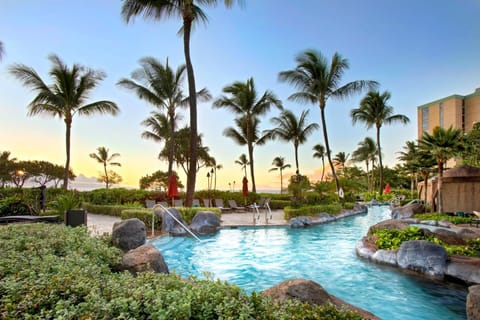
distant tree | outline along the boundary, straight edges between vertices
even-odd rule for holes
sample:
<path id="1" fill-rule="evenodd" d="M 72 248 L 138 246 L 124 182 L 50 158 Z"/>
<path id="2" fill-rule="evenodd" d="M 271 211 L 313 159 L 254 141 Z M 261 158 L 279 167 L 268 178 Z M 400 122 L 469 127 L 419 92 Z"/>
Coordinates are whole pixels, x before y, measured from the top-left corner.
<path id="1" fill-rule="evenodd" d="M 365 162 L 366 167 L 367 185 L 368 190 L 370 193 L 373 189 L 373 179 L 374 181 L 373 173 L 373 169 L 377 153 L 375 141 L 371 137 L 367 137 L 357 145 L 359 146 L 352 154 L 352 161 L 357 162 Z M 372 168 L 371 175 L 369 168 L 370 163 L 372 164 Z"/>
<path id="2" fill-rule="evenodd" d="M 212 167 L 213 171 L 214 179 L 214 183 L 213 190 L 216 190 L 217 176 L 217 171 L 223 169 L 223 165 L 219 164 L 217 164 L 215 159 L 212 157 L 210 166 Z"/>
<path id="3" fill-rule="evenodd" d="M 319 124 L 313 123 L 307 124 L 307 117 L 310 110 L 304 110 L 298 119 L 292 111 L 288 110 L 284 110 L 279 117 L 274 117 L 270 120 L 275 127 L 276 128 L 265 131 L 272 140 L 278 138 L 281 140 L 288 142 L 292 142 L 294 147 L 294 152 L 296 168 L 296 172 L 299 172 L 298 147 L 302 144 L 306 142 L 308 137 L 316 130 L 319 128 Z"/>
<path id="4" fill-rule="evenodd" d="M 335 166 L 342 172 L 346 171 L 345 170 L 346 165 L 348 161 L 349 155 L 344 152 L 338 152 L 335 156 L 333 160 Z"/>
<path id="5" fill-rule="evenodd" d="M 437 163 L 436 159 L 431 153 L 424 150 L 420 148 L 418 148 L 416 157 L 416 161 L 417 169 L 419 173 L 423 178 L 424 184 L 424 204 L 428 204 L 427 199 L 428 201 L 428 182 L 430 174 L 436 170 L 434 168 Z M 433 205 L 431 209 L 433 212 Z"/>
<path id="6" fill-rule="evenodd" d="M 2 151 L 4 152 L 0 152 L 0 179 L 1 187 L 4 188 L 11 180 L 11 172 L 13 172 L 13 166 L 14 164 L 17 160 L 17 158 L 10 158 L 11 152 L 9 151 Z"/>
<path id="7" fill-rule="evenodd" d="M 371 91 L 360 101 L 360 107 L 355 109 L 351 110 L 351 114 L 353 125 L 357 122 L 363 122 L 368 129 L 375 127 L 376 129 L 376 133 L 377 151 L 379 163 L 379 193 L 383 195 L 383 168 L 380 138 L 380 130 L 383 125 L 389 125 L 398 122 L 404 124 L 408 124 L 410 120 L 407 116 L 399 114 L 393 114 L 393 107 L 388 105 L 388 101 L 391 97 L 391 95 L 387 90 L 381 94 L 377 91 Z"/>
<path id="8" fill-rule="evenodd" d="M 32 181 L 42 186 L 44 186 L 51 182 L 53 182 L 56 188 L 58 186 L 59 182 L 63 179 L 64 167 L 56 164 L 51 163 L 47 161 L 31 161 L 30 172 L 32 176 L 31 177 Z M 73 181 L 76 177 L 70 169 L 69 172 L 69 180 Z"/>
<path id="9" fill-rule="evenodd" d="M 465 139 L 465 149 L 462 154 L 463 158 L 463 164 L 471 166 L 480 167 L 480 122 L 476 122 L 473 126 L 471 131 L 466 134 Z"/>
<path id="10" fill-rule="evenodd" d="M 417 176 L 419 165 L 419 153 L 418 146 L 415 141 L 407 141 L 403 147 L 403 151 L 398 152 L 399 156 L 396 158 L 401 161 L 402 161 L 405 169 L 409 174 L 410 178 L 410 182 L 411 196 L 413 199 L 415 185 L 418 185 Z"/>
<path id="11" fill-rule="evenodd" d="M 13 162 L 10 168 L 11 169 L 10 176 L 10 182 L 12 182 L 14 186 L 18 188 L 22 188 L 26 181 L 32 177 L 31 168 L 31 162 L 29 161 L 15 161 L 17 162 Z"/>
<path id="12" fill-rule="evenodd" d="M 149 175 L 147 175 L 140 178 L 139 183 L 140 189 L 145 190 L 145 189 L 154 190 L 162 190 L 166 191 L 168 187 L 168 179 L 169 177 L 168 172 L 164 172 L 159 170 Z M 174 170 L 173 173 L 177 180 L 177 186 L 180 188 L 184 188 L 184 186 L 181 182 L 177 174 Z"/>
<path id="13" fill-rule="evenodd" d="M 331 157 L 331 150 L 327 132 L 325 112 L 327 101 L 330 98 L 341 100 L 367 89 L 371 90 L 377 87 L 378 83 L 374 81 L 358 80 L 341 85 L 341 81 L 345 71 L 349 68 L 348 60 L 343 58 L 340 54 L 336 53 L 333 55 L 330 64 L 320 51 L 312 50 L 306 50 L 298 55 L 296 58 L 297 65 L 295 69 L 281 72 L 279 74 L 280 81 L 288 82 L 300 91 L 291 95 L 288 99 L 305 103 L 318 103 L 320 109 L 324 140 L 326 148 L 326 153 L 333 177 L 335 181 L 336 190 L 339 191 L 340 186 Z"/>
<path id="14" fill-rule="evenodd" d="M 104 100 L 86 103 L 91 91 L 106 77 L 105 73 L 86 68 L 75 63 L 70 69 L 57 55 L 50 55 L 49 58 L 53 65 L 49 73 L 53 81 L 52 85 L 47 85 L 40 77 L 34 69 L 22 64 L 16 64 L 9 68 L 10 73 L 23 83 L 26 87 L 30 87 L 37 92 L 37 96 L 30 102 L 28 115 L 32 116 L 42 114 L 58 117 L 64 121 L 66 128 L 66 160 L 63 184 L 64 189 L 68 189 L 70 162 L 71 136 L 71 128 L 73 119 L 75 115 L 84 116 L 90 116 L 97 113 L 115 115 L 120 111 L 115 102 Z"/>
<path id="15" fill-rule="evenodd" d="M 316 158 L 320 158 L 322 161 L 322 171 L 321 180 L 319 181 L 323 182 L 324 175 L 325 171 L 325 164 L 324 160 L 326 153 L 325 148 L 324 146 L 320 144 L 316 144 L 313 148 L 314 154 L 313 152 L 313 157 Z"/>
<path id="16" fill-rule="evenodd" d="M 107 170 L 107 166 L 121 166 L 120 162 L 113 162 L 114 159 L 121 155 L 118 153 L 109 154 L 109 149 L 102 146 L 97 148 L 97 153 L 92 153 L 88 156 L 93 159 L 97 161 L 98 163 L 102 164 L 104 169 L 104 173 L 99 177 L 98 182 L 104 182 L 107 190 L 112 184 L 117 184 L 122 181 L 122 178 L 115 172 L 111 170 Z"/>
<path id="17" fill-rule="evenodd" d="M 285 163 L 285 158 L 283 157 L 277 156 L 279 157 L 275 157 L 272 162 L 272 166 L 273 165 L 275 166 L 270 169 L 269 168 L 269 172 L 276 171 L 278 170 L 280 174 L 281 182 L 280 194 L 282 194 L 283 190 L 283 170 L 291 167 L 291 165 Z"/>
<path id="18" fill-rule="evenodd" d="M 241 166 L 244 171 L 244 175 L 246 178 L 247 174 L 247 167 L 250 164 L 246 155 L 245 154 L 241 154 L 238 160 L 235 160 L 235 164 L 237 164 Z"/>

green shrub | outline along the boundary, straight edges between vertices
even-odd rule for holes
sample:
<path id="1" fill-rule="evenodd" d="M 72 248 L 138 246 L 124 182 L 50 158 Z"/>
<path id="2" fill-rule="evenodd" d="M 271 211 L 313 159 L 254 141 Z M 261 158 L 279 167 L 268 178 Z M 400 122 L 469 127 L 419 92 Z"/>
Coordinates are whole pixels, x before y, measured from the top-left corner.
<path id="1" fill-rule="evenodd" d="M 37 214 L 32 207 L 28 205 L 23 201 L 15 196 L 11 197 L 8 197 L 0 200 L 0 217 L 7 216 L 30 215 L 37 215 Z"/>
<path id="2" fill-rule="evenodd" d="M 71 191 L 64 194 L 58 196 L 52 204 L 53 209 L 56 210 L 58 215 L 63 215 L 65 211 L 76 209 L 79 209 L 81 206 L 81 202 L 79 194 L 75 192 Z"/>
<path id="3" fill-rule="evenodd" d="M 158 214 L 153 214 L 152 209 L 148 209 L 144 208 L 142 209 L 123 209 L 121 212 L 120 216 L 122 220 L 130 219 L 133 218 L 137 218 L 145 223 L 145 224 L 147 228 L 151 228 L 152 226 L 152 215 L 154 220 L 155 228 L 160 228 L 161 224 L 161 218 Z"/>
<path id="4" fill-rule="evenodd" d="M 285 319 L 362 319 L 358 314 L 337 309 L 331 305 L 317 306 L 290 300 L 284 303 L 276 303 L 256 293 L 248 294 L 239 288 L 221 281 L 201 280 L 193 278 L 186 281 L 175 275 L 156 274 L 148 272 L 134 276 L 127 272 L 116 273 L 111 270 L 120 262 L 121 250 L 108 246 L 110 239 L 89 237 L 85 227 L 71 228 L 60 225 L 34 224 L 32 225 L 10 225 L 0 227 L 0 239 L 2 246 L 0 253 L 0 313 L 4 319 L 206 319 L 257 319 L 262 320 Z"/>
<path id="5" fill-rule="evenodd" d="M 342 206 L 337 203 L 335 204 L 320 205 L 310 206 L 302 206 L 297 208 L 289 206 L 284 208 L 284 219 L 288 220 L 295 217 L 302 216 L 313 216 L 323 212 L 325 212 L 331 215 L 337 215 L 341 212 Z"/>
<path id="6" fill-rule="evenodd" d="M 121 217 L 122 211 L 126 210 L 127 209 L 140 210 L 140 206 L 130 205 L 96 205 L 89 203 L 83 203 L 82 206 L 86 211 L 90 213 L 106 215 L 111 216 Z M 149 209 L 144 209 L 147 210 Z M 151 213 L 151 208 L 150 211 Z"/>
<path id="7" fill-rule="evenodd" d="M 403 241 L 418 240 L 432 240 L 432 238 L 427 239 L 424 235 L 420 228 L 413 226 L 414 227 L 409 227 L 404 230 L 392 229 L 381 229 L 374 232 L 373 234 L 377 236 L 376 244 L 379 249 L 390 250 L 398 249 Z"/>
<path id="8" fill-rule="evenodd" d="M 212 212 L 219 217 L 221 216 L 221 211 L 219 208 L 215 208 L 195 207 L 190 208 L 184 207 L 180 207 L 176 209 L 179 211 L 186 223 L 190 224 L 193 218 L 197 212 L 202 211 L 208 211 Z"/>
<path id="9" fill-rule="evenodd" d="M 272 199 L 269 203 L 270 208 L 273 210 L 282 210 L 286 207 L 291 205 L 291 200 L 274 200 Z"/>
<path id="10" fill-rule="evenodd" d="M 420 214 L 416 214 L 412 217 L 422 220 L 428 220 L 443 221 L 441 220 L 449 221 L 454 224 L 467 224 L 471 222 L 472 218 L 470 217 L 463 217 L 455 216 L 439 213 L 424 213 Z"/>

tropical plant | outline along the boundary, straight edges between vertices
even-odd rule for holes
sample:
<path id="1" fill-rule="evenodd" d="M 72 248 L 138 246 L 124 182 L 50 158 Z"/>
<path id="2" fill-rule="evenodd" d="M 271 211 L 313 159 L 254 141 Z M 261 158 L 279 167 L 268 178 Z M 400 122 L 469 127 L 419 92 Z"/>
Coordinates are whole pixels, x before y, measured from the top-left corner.
<path id="1" fill-rule="evenodd" d="M 285 163 L 285 158 L 283 157 L 278 156 L 274 158 L 271 164 L 275 166 L 270 169 L 269 168 L 269 172 L 276 171 L 278 170 L 280 174 L 280 180 L 281 184 L 280 193 L 281 195 L 283 191 L 283 170 L 291 167 L 291 165 Z"/>
<path id="2" fill-rule="evenodd" d="M 47 85 L 41 78 L 34 69 L 22 64 L 15 64 L 9 69 L 10 73 L 23 83 L 26 87 L 30 87 L 37 92 L 37 96 L 30 102 L 28 115 L 32 116 L 42 114 L 58 117 L 64 121 L 66 128 L 66 160 L 63 184 L 64 189 L 68 189 L 69 173 L 70 168 L 71 128 L 74 116 L 90 116 L 97 113 L 116 115 L 119 111 L 118 105 L 111 101 L 103 100 L 87 103 L 91 91 L 106 77 L 105 73 L 86 68 L 78 64 L 74 64 L 70 69 L 57 55 L 50 55 L 49 59 L 53 65 L 49 73 L 53 81 L 52 85 Z"/>
<path id="3" fill-rule="evenodd" d="M 104 175 L 99 178 L 99 182 L 105 182 L 106 186 L 106 189 L 109 189 L 112 181 L 110 178 L 113 171 L 107 171 L 107 165 L 114 166 L 121 166 L 120 162 L 113 162 L 114 159 L 121 155 L 118 153 L 109 154 L 109 149 L 102 146 L 97 148 L 97 153 L 93 153 L 89 154 L 90 158 L 94 159 L 99 163 L 103 165 L 104 171 Z M 116 177 L 115 181 L 119 181 L 115 174 L 112 175 Z"/>
<path id="4" fill-rule="evenodd" d="M 342 173 L 345 171 L 346 165 L 348 161 L 350 154 L 346 154 L 345 152 L 338 152 L 335 156 L 333 160 L 334 164 Z"/>
<path id="5" fill-rule="evenodd" d="M 239 116 L 235 121 L 236 125 L 242 131 L 239 135 L 232 128 L 228 128 L 224 131 L 224 135 L 233 139 L 241 145 L 247 145 L 250 166 L 252 185 L 252 191 L 256 193 L 256 187 L 254 171 L 254 165 L 253 152 L 254 144 L 260 144 L 258 133 L 259 116 L 266 114 L 272 106 L 282 109 L 281 101 L 271 92 L 267 90 L 259 98 L 253 78 L 249 78 L 246 82 L 236 82 L 223 88 L 223 92 L 229 96 L 223 95 L 214 102 L 213 107 L 218 108 L 225 108 L 230 111 Z M 262 144 L 266 142 L 262 141 Z"/>
<path id="6" fill-rule="evenodd" d="M 355 109 L 351 110 L 352 123 L 362 122 L 366 125 L 367 129 L 374 127 L 376 128 L 376 135 L 377 151 L 379 163 L 379 190 L 380 196 L 383 192 L 383 168 L 381 148 L 380 137 L 380 130 L 383 125 L 389 125 L 398 122 L 405 124 L 409 123 L 409 119 L 407 116 L 399 114 L 393 114 L 394 111 L 392 106 L 388 105 L 388 101 L 391 97 L 391 95 L 388 91 L 384 91 L 381 95 L 378 91 L 371 91 L 360 101 L 360 107 Z"/>
<path id="7" fill-rule="evenodd" d="M 140 189 L 162 190 L 167 191 L 168 185 L 168 179 L 169 177 L 168 172 L 164 172 L 159 170 L 150 175 L 148 174 L 140 178 L 139 183 Z M 179 178 L 175 170 L 173 173 L 177 181 L 177 185 L 180 189 L 184 187 Z"/>
<path id="8" fill-rule="evenodd" d="M 321 182 L 323 181 L 325 170 L 325 164 L 324 160 L 326 153 L 325 147 L 324 146 L 320 144 L 317 144 L 313 146 L 313 152 L 314 150 L 313 157 L 316 158 L 320 158 L 322 161 L 322 169 Z"/>
<path id="9" fill-rule="evenodd" d="M 326 123 L 325 111 L 328 99 L 331 98 L 341 100 L 367 89 L 371 90 L 377 87 L 378 83 L 374 81 L 358 80 L 341 85 L 341 81 L 345 71 L 349 68 L 348 60 L 343 58 L 339 53 L 334 54 L 330 63 L 319 51 L 313 50 L 306 50 L 298 55 L 296 58 L 297 65 L 295 69 L 281 72 L 279 74 L 279 80 L 288 82 L 300 91 L 291 95 L 288 99 L 305 103 L 318 103 L 320 110 L 324 141 L 326 148 L 326 153 L 332 174 L 335 181 L 336 189 L 339 192 L 340 186 L 331 157 L 331 150 L 328 137 Z"/>
<path id="10" fill-rule="evenodd" d="M 465 142 L 466 150 L 462 153 L 463 159 L 463 164 L 471 166 L 480 167 L 480 122 L 476 122 L 478 123 L 473 124 L 471 131 L 466 134 L 465 138 Z"/>
<path id="11" fill-rule="evenodd" d="M 310 135 L 319 128 L 319 124 L 313 123 L 307 124 L 307 117 L 310 110 L 304 110 L 298 119 L 292 111 L 288 110 L 284 110 L 279 117 L 274 117 L 270 120 L 275 126 L 275 128 L 266 131 L 270 138 L 274 139 L 278 138 L 281 140 L 288 142 L 292 142 L 294 147 L 295 162 L 296 166 L 296 171 L 299 172 L 298 148 L 300 144 L 305 143 Z"/>
<path id="12" fill-rule="evenodd" d="M 145 138 L 152 138 L 156 141 L 171 139 L 174 141 L 174 135 L 178 118 L 177 113 L 177 109 L 181 107 L 187 107 L 188 99 L 184 94 L 182 88 L 185 76 L 186 66 L 181 64 L 175 71 L 169 66 L 168 58 L 164 64 L 152 57 L 147 57 L 140 60 L 140 68 L 131 73 L 131 79 L 123 78 L 117 84 L 134 92 L 140 99 L 144 100 L 157 108 L 166 112 L 168 119 L 168 126 L 164 126 L 168 130 L 168 134 L 163 134 L 161 139 L 155 139 L 159 136 L 149 136 L 141 135 Z M 175 143 L 171 143 L 168 159 L 168 174 L 171 175 L 173 168 L 173 160 L 175 149 Z M 212 97 L 206 88 L 196 93 L 196 97 L 201 101 L 208 101 Z M 142 123 L 149 126 L 150 118 Z M 152 117 L 158 116 L 158 113 L 152 113 Z"/>
<path id="13" fill-rule="evenodd" d="M 366 169 L 367 183 L 367 188 L 370 193 L 373 189 L 373 183 L 374 179 L 373 174 L 373 168 L 377 154 L 376 146 L 374 140 L 370 137 L 366 137 L 364 140 L 358 143 L 358 147 L 352 154 L 352 161 L 357 162 L 365 162 Z M 372 166 L 372 170 L 370 175 L 369 166 L 371 162 Z"/>
<path id="14" fill-rule="evenodd" d="M 1 183 L 0 187 L 5 187 L 5 186 L 11 179 L 12 166 L 17 160 L 17 158 L 10 158 L 11 152 L 9 151 L 2 151 L 0 154 L 0 183 Z"/>
<path id="15" fill-rule="evenodd" d="M 217 178 L 217 171 L 223 169 L 223 165 L 219 164 L 217 164 L 215 159 L 212 157 L 210 166 L 211 166 L 213 170 L 214 180 L 213 190 L 216 190 Z"/>
<path id="16" fill-rule="evenodd" d="M 136 16 L 143 15 L 144 18 L 156 20 L 163 20 L 170 17 L 181 17 L 183 22 L 181 30 L 183 37 L 184 51 L 188 82 L 189 92 L 190 118 L 190 145 L 189 149 L 191 153 L 189 159 L 190 162 L 189 167 L 193 169 L 187 173 L 187 184 L 186 205 L 191 207 L 195 190 L 196 174 L 195 166 L 196 168 L 198 154 L 197 149 L 198 142 L 196 89 L 193 65 L 192 66 L 190 51 L 190 38 L 193 24 L 198 21 L 207 22 L 207 17 L 199 5 L 214 6 L 218 3 L 218 0 L 171 0 L 167 1 L 147 0 L 125 0 L 122 6 L 121 14 L 127 23 Z M 229 7 L 233 4 L 234 0 L 224 0 L 225 5 Z"/>
<path id="17" fill-rule="evenodd" d="M 53 203 L 53 207 L 55 211 L 56 210 L 58 215 L 62 215 L 67 211 L 71 210 L 78 209 L 81 207 L 81 201 L 77 193 L 73 191 L 70 191 L 66 193 L 57 197 Z"/>
<path id="18" fill-rule="evenodd" d="M 396 158 L 404 163 L 404 168 L 409 172 L 410 180 L 411 198 L 413 198 L 414 190 L 414 185 L 418 185 L 417 176 L 418 171 L 419 159 L 418 145 L 413 141 L 407 141 L 403 147 L 403 151 L 398 152 L 399 156 Z"/>
<path id="19" fill-rule="evenodd" d="M 447 129 L 440 127 L 435 127 L 432 133 L 424 132 L 419 142 L 419 146 L 421 150 L 430 154 L 436 159 L 438 172 L 438 211 L 442 213 L 443 211 L 443 197 L 442 182 L 444 167 L 447 161 L 455 156 L 460 154 L 463 149 L 463 144 L 464 138 L 461 130 L 450 127 Z"/>
<path id="20" fill-rule="evenodd" d="M 246 155 L 245 154 L 241 154 L 238 160 L 235 160 L 235 164 L 239 164 L 244 171 L 244 175 L 246 178 L 247 174 L 247 165 L 248 167 L 250 163 L 249 162 Z"/>

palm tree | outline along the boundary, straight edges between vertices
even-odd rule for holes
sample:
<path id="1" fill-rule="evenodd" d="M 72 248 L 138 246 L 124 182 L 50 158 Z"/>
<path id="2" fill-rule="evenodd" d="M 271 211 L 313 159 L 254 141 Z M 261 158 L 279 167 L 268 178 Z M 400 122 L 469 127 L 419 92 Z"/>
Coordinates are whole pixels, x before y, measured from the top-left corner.
<path id="1" fill-rule="evenodd" d="M 174 16 L 181 17 L 183 22 L 181 30 L 183 37 L 184 53 L 187 72 L 189 91 L 190 119 L 190 162 L 189 167 L 193 169 L 187 173 L 187 183 L 186 206 L 192 206 L 195 189 L 196 175 L 197 156 L 198 158 L 197 141 L 198 136 L 197 123 L 197 110 L 196 89 L 194 72 L 190 54 L 190 38 L 193 24 L 198 21 L 207 22 L 207 17 L 199 5 L 214 6 L 218 3 L 218 0 L 170 0 L 166 1 L 150 0 L 125 0 L 122 6 L 121 14 L 127 23 L 136 16 L 141 15 L 146 19 L 161 20 Z M 224 0 L 225 5 L 229 7 L 233 4 L 233 0 Z"/>
<path id="2" fill-rule="evenodd" d="M 298 120 L 292 111 L 288 110 L 284 110 L 279 117 L 272 118 L 271 121 L 276 127 L 273 129 L 265 131 L 272 139 L 278 138 L 287 142 L 292 142 L 294 146 L 294 153 L 295 157 L 296 171 L 299 172 L 298 149 L 299 145 L 305 143 L 307 139 L 313 132 L 319 128 L 319 125 L 315 123 L 307 124 L 306 119 L 310 110 L 303 110 L 300 117 Z"/>
<path id="3" fill-rule="evenodd" d="M 281 182 L 280 194 L 282 194 L 283 190 L 283 170 L 291 167 L 291 165 L 285 163 L 285 158 L 283 157 L 278 156 L 273 159 L 272 164 L 272 165 L 276 166 L 270 169 L 269 168 L 269 172 L 279 170 L 280 174 Z"/>
<path id="4" fill-rule="evenodd" d="M 398 152 L 399 156 L 398 155 L 397 159 L 403 162 L 405 168 L 409 173 L 410 177 L 411 189 L 411 197 L 413 198 L 414 189 L 414 185 L 419 185 L 414 183 L 414 179 L 416 180 L 419 162 L 419 152 L 417 144 L 413 141 L 407 141 L 403 147 L 403 151 Z"/>
<path id="5" fill-rule="evenodd" d="M 464 140 L 462 132 L 460 129 L 455 129 L 450 126 L 448 130 L 441 127 L 435 127 L 432 134 L 425 132 L 419 141 L 420 150 L 429 153 L 436 158 L 438 171 L 438 210 L 441 214 L 443 211 L 443 205 L 442 182 L 444 167 L 447 161 L 457 155 L 462 151 L 463 147 L 462 145 Z"/>
<path id="6" fill-rule="evenodd" d="M 377 87 L 378 83 L 374 81 L 358 80 L 342 85 L 340 84 L 343 74 L 349 67 L 348 60 L 343 58 L 340 54 L 336 53 L 333 56 L 330 64 L 324 56 L 319 52 L 315 50 L 307 50 L 296 57 L 297 67 L 292 70 L 284 71 L 279 73 L 279 80 L 288 82 L 300 91 L 291 95 L 288 99 L 305 103 L 318 103 L 320 109 L 324 140 L 328 161 L 335 181 L 337 192 L 340 188 L 339 183 L 331 157 L 331 150 L 328 137 L 326 124 L 325 111 L 327 105 L 327 101 L 330 97 L 334 99 L 341 100 L 367 89 L 372 89 Z"/>
<path id="7" fill-rule="evenodd" d="M 373 166 L 375 161 L 376 153 L 377 155 L 376 146 L 374 141 L 371 137 L 367 137 L 357 145 L 360 146 L 352 153 L 352 160 L 356 162 L 365 162 L 367 175 L 367 184 L 369 192 L 373 190 Z M 369 166 L 372 162 L 372 166 L 371 179 L 370 174 Z"/>
<path id="8" fill-rule="evenodd" d="M 341 172 L 344 172 L 346 165 L 347 162 L 350 155 L 345 153 L 346 152 L 340 152 L 336 154 L 333 160 L 335 166 L 338 167 Z"/>
<path id="9" fill-rule="evenodd" d="M 320 144 L 316 144 L 313 148 L 314 154 L 313 152 L 313 157 L 316 158 L 320 158 L 322 161 L 322 170 L 321 181 L 323 181 L 325 169 L 325 165 L 324 158 L 326 154 L 325 148 L 324 146 Z"/>
<path id="10" fill-rule="evenodd" d="M 175 71 L 170 67 L 167 59 L 164 65 L 156 59 L 152 57 L 147 57 L 140 60 L 141 67 L 130 74 L 132 79 L 123 78 L 116 84 L 134 92 L 139 98 L 148 102 L 160 110 L 165 110 L 168 116 L 169 122 L 169 130 L 168 135 L 170 139 L 174 139 L 174 133 L 176 129 L 176 125 L 177 109 L 181 107 L 187 107 L 188 101 L 183 92 L 182 88 L 185 76 L 186 66 L 181 64 Z M 168 159 L 168 174 L 172 176 L 173 166 L 173 159 L 175 151 L 175 143 L 170 143 L 171 148 Z M 198 99 L 202 101 L 208 101 L 212 97 L 206 88 L 196 93 Z"/>
<path id="11" fill-rule="evenodd" d="M 379 189 L 380 195 L 383 194 L 383 169 L 381 149 L 380 138 L 380 130 L 383 125 L 389 125 L 398 122 L 405 124 L 409 123 L 409 119 L 407 116 L 399 114 L 393 114 L 393 107 L 387 104 L 391 96 L 391 95 L 387 90 L 381 94 L 377 91 L 371 91 L 360 101 L 360 107 L 355 109 L 351 110 L 351 114 L 353 125 L 357 122 L 363 122 L 366 126 L 369 129 L 375 126 L 376 130 L 376 135 L 377 149 L 379 164 Z"/>
<path id="12" fill-rule="evenodd" d="M 214 171 L 214 185 L 213 190 L 216 190 L 217 176 L 217 171 L 223 169 L 223 165 L 219 164 L 216 164 L 216 160 L 214 159 L 213 163 L 213 167 L 212 167 Z"/>
<path id="13" fill-rule="evenodd" d="M 106 77 L 105 73 L 86 68 L 78 64 L 74 64 L 70 69 L 57 55 L 50 55 L 49 58 L 53 65 L 49 73 L 54 82 L 49 86 L 43 81 L 34 69 L 22 64 L 15 64 L 9 69 L 10 73 L 22 82 L 26 87 L 30 87 L 37 92 L 37 96 L 30 102 L 28 115 L 32 116 L 40 114 L 46 114 L 55 117 L 57 116 L 65 122 L 66 128 L 66 160 L 63 187 L 68 190 L 69 173 L 70 167 L 71 128 L 73 119 L 75 115 L 84 116 L 90 116 L 97 113 L 115 115 L 119 112 L 119 108 L 114 102 L 105 100 L 86 103 L 91 91 Z"/>
<path id="14" fill-rule="evenodd" d="M 247 174 L 247 169 L 246 169 L 249 164 L 250 164 L 248 160 L 246 155 L 245 154 L 241 154 L 238 160 L 235 160 L 235 164 L 239 164 L 244 171 L 244 175 L 246 178 Z"/>
<path id="15" fill-rule="evenodd" d="M 252 191 L 256 192 L 254 173 L 254 169 L 253 152 L 254 144 L 265 144 L 258 135 L 258 128 L 259 121 L 258 117 L 267 113 L 272 106 L 282 109 L 281 101 L 277 99 L 275 95 L 269 91 L 265 91 L 261 97 L 258 97 L 253 78 L 249 78 L 246 82 L 236 82 L 223 88 L 223 92 L 229 95 L 227 96 L 223 95 L 214 102 L 213 107 L 218 108 L 225 108 L 240 116 L 235 121 L 237 125 L 242 131 L 240 135 L 236 135 L 229 127 L 223 134 L 232 138 L 241 145 L 247 145 L 250 165 L 252 184 Z"/>
<path id="16" fill-rule="evenodd" d="M 429 152 L 424 151 L 417 146 L 418 150 L 417 151 L 415 163 L 416 163 L 418 172 L 422 175 L 424 183 L 424 203 L 427 204 L 428 196 L 428 181 L 430 174 L 433 170 L 433 168 L 437 163 L 436 158 Z M 431 208 L 433 213 L 433 205 Z"/>
<path id="17" fill-rule="evenodd" d="M 114 159 L 120 156 L 120 154 L 118 153 L 114 153 L 110 155 L 109 154 L 109 149 L 106 148 L 102 146 L 97 148 L 97 153 L 93 153 L 89 154 L 90 158 L 94 159 L 99 163 L 103 164 L 105 177 L 106 189 L 109 189 L 110 182 L 109 175 L 107 169 L 107 165 L 114 166 L 120 166 L 122 165 L 118 162 L 113 162 Z"/>

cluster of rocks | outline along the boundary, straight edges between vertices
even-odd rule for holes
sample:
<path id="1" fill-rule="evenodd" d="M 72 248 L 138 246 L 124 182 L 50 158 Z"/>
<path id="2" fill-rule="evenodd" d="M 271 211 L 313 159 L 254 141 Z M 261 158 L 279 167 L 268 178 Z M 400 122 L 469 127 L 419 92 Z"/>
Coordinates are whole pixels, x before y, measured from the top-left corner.
<path id="1" fill-rule="evenodd" d="M 292 228 L 304 228 L 312 226 L 331 222 L 336 220 L 355 215 L 366 213 L 368 212 L 368 206 L 356 204 L 352 210 L 343 210 L 340 214 L 336 215 L 331 215 L 325 212 L 321 212 L 313 216 L 300 216 L 290 219 L 289 223 Z"/>

